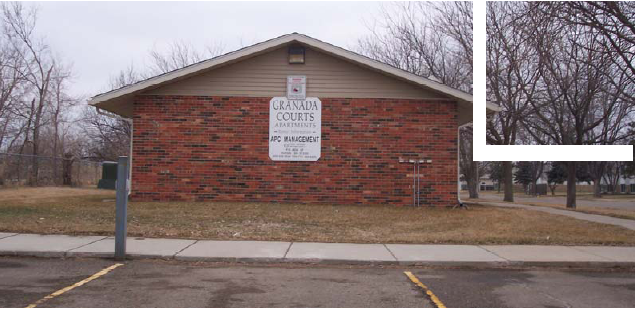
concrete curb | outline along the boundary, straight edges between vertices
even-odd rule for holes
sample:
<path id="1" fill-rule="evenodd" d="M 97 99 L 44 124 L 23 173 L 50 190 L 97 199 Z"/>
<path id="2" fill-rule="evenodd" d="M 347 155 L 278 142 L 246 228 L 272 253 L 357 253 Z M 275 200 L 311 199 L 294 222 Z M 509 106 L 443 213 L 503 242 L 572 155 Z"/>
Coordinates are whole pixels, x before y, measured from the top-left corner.
<path id="1" fill-rule="evenodd" d="M 503 262 L 465 261 L 383 261 L 377 260 L 373 261 L 355 260 L 336 259 L 294 258 L 242 258 L 238 257 L 234 258 L 218 257 L 177 257 L 162 255 L 127 254 L 126 259 L 134 260 L 137 259 L 157 259 L 169 261 L 231 263 L 260 263 L 264 264 L 275 263 L 303 264 L 320 265 L 347 265 L 372 266 L 376 265 L 391 266 L 436 267 L 492 268 L 528 268 L 537 267 L 576 268 L 635 268 L 635 262 L 603 262 L 593 261 L 585 262 L 577 261 L 573 262 L 559 261 L 507 261 Z M 89 258 L 110 259 L 114 259 L 114 254 L 81 252 L 77 253 L 63 252 L 6 251 L 1 251 L 0 256 L 11 257 L 65 258 Z"/>
<path id="2" fill-rule="evenodd" d="M 31 251 L 0 251 L 0 256 L 22 256 L 31 257 L 54 258 L 62 258 L 66 257 L 66 252 L 51 252 L 41 251 L 43 252 L 37 251 L 39 252 Z"/>
<path id="3" fill-rule="evenodd" d="M 399 265 L 399 262 L 392 260 L 389 261 L 385 260 L 357 260 L 335 259 L 328 259 L 306 258 L 284 258 L 282 262 L 287 263 L 313 264 L 336 265 Z"/>

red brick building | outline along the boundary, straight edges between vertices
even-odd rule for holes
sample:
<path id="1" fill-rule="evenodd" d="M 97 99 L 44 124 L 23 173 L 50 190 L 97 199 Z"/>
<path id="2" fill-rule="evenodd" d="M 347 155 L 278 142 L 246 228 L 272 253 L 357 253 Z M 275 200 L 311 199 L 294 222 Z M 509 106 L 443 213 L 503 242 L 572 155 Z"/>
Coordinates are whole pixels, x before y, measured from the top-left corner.
<path id="1" fill-rule="evenodd" d="M 267 41 L 94 97 L 90 103 L 99 108 L 133 120 L 131 198 L 138 201 L 198 200 L 352 204 L 357 203 L 382 203 L 410 206 L 416 198 L 421 205 L 448 206 L 457 202 L 457 127 L 472 121 L 471 95 L 306 36 L 294 33 Z M 413 161 L 422 161 L 417 174 Z M 303 78 L 292 83 L 294 76 Z"/>

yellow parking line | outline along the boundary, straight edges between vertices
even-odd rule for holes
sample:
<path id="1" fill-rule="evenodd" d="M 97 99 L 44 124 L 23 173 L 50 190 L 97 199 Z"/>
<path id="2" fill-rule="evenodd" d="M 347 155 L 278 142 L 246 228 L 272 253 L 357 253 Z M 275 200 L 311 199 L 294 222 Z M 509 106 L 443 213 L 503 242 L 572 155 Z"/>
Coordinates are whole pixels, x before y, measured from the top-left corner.
<path id="1" fill-rule="evenodd" d="M 53 293 L 27 306 L 26 308 L 32 308 L 36 307 L 47 300 L 51 299 L 71 290 L 75 288 L 83 285 L 104 275 L 118 267 L 124 264 L 118 263 L 104 269 L 87 278 L 72 285 L 68 286 Z"/>
<path id="2" fill-rule="evenodd" d="M 408 271 L 407 271 L 403 273 L 414 283 L 418 286 L 421 287 L 430 298 L 437 308 L 446 308 L 446 307 L 441 301 L 432 291 L 410 272 Z"/>

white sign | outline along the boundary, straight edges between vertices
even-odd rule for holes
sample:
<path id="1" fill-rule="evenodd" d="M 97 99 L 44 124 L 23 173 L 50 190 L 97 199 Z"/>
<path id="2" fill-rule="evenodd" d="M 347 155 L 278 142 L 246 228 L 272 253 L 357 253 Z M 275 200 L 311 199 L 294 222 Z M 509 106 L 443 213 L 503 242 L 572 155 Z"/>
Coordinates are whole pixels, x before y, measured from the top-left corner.
<path id="1" fill-rule="evenodd" d="M 283 97 L 275 97 L 270 100 L 269 143 L 269 158 L 275 161 L 317 161 L 321 155 L 321 102 L 318 98 L 310 97 L 303 100 L 294 100 Z"/>
<path id="2" fill-rule="evenodd" d="M 306 76 L 287 76 L 287 99 L 298 99 L 302 100 L 306 99 Z"/>

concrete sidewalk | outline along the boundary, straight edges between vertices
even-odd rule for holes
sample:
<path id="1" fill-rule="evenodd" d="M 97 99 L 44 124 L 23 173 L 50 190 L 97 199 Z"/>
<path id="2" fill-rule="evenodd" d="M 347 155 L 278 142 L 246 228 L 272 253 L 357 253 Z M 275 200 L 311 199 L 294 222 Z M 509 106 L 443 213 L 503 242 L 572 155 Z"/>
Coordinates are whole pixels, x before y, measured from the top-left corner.
<path id="1" fill-rule="evenodd" d="M 566 216 L 582 220 L 598 223 L 620 226 L 631 230 L 635 230 L 635 220 L 623 219 L 609 216 L 592 214 L 549 207 L 543 206 L 533 206 L 520 203 L 501 202 L 482 199 L 471 199 L 466 201 L 469 202 L 481 203 L 489 205 L 501 207 L 522 208 L 537 211 Z"/>
<path id="2" fill-rule="evenodd" d="M 470 245 L 419 245 L 397 244 L 361 244 L 249 241 L 221 241 L 147 238 L 127 238 L 127 253 L 132 258 L 154 258 L 190 261 L 268 262 L 333 263 L 358 264 L 379 264 L 465 266 L 487 267 L 522 266 L 635 267 L 635 247 L 575 246 L 503 245 L 482 246 Z M 0 233 L 0 255 L 51 257 L 99 257 L 108 258 L 114 256 L 114 241 L 113 237 L 94 236 L 39 235 L 34 234 Z"/>
<path id="3" fill-rule="evenodd" d="M 594 198 L 586 196 L 582 196 L 578 195 L 576 201 L 577 206 L 580 207 L 608 208 L 615 209 L 630 210 L 635 211 L 635 195 L 631 195 L 632 199 L 626 199 L 624 198 L 620 199 Z M 566 195 L 562 196 L 553 196 L 550 194 L 536 197 L 521 195 L 514 195 L 514 203 L 528 204 L 535 203 L 545 203 L 559 205 L 563 207 L 566 206 Z M 479 192 L 479 199 L 494 201 L 503 202 L 503 193 L 499 194 L 490 192 Z M 468 197 L 467 193 L 463 196 L 462 192 L 463 197 Z"/>

